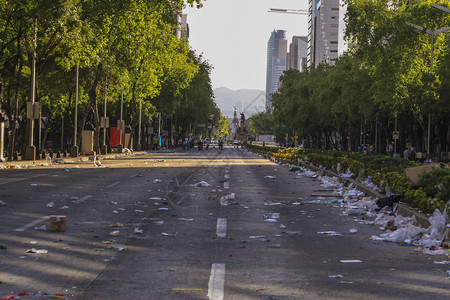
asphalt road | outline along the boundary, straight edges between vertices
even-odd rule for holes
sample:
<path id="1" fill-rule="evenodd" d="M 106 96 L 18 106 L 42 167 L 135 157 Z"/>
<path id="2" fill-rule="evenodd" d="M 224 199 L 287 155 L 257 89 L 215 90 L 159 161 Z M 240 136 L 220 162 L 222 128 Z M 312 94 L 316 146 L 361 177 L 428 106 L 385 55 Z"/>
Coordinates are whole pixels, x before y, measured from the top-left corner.
<path id="1" fill-rule="evenodd" d="M 305 204 L 301 201 L 317 199 L 310 195 L 324 190 L 317 179 L 296 177 L 288 168 L 273 163 L 246 151 L 229 147 L 222 151 L 215 149 L 199 152 L 195 149 L 152 153 L 147 155 L 104 160 L 100 167 L 94 167 L 92 162 L 75 162 L 47 167 L 35 167 L 27 169 L 0 170 L 0 199 L 8 205 L 0 208 L 0 244 L 7 248 L 0 251 L 0 297 L 22 293 L 21 299 L 51 299 L 56 296 L 68 299 L 396 299 L 450 299 L 450 293 L 447 266 L 433 263 L 446 259 L 417 253 L 408 245 L 374 241 L 368 237 L 382 233 L 376 226 L 357 223 L 352 217 L 343 215 L 339 204 Z M 48 218 L 51 214 L 67 216 L 67 232 L 50 232 Z M 25 253 L 32 248 L 48 253 Z M 336 231 L 342 235 L 319 234 L 327 231 Z M 350 229 L 357 229 L 356 233 L 350 233 Z"/>

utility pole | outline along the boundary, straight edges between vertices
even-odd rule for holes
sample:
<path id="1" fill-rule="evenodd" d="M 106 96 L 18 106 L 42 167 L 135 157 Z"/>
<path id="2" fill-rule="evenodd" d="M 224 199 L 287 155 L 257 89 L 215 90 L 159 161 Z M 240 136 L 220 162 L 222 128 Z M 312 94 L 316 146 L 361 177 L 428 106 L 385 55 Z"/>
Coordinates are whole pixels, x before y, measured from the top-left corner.
<path id="1" fill-rule="evenodd" d="M 35 19 L 35 29 L 33 43 L 33 51 L 31 64 L 30 97 L 29 101 L 27 104 L 28 133 L 29 134 L 28 141 L 28 145 L 26 149 L 25 158 L 27 160 L 36 160 L 36 148 L 34 145 L 33 134 L 34 136 L 34 121 L 36 117 L 39 117 L 39 113 L 37 109 L 39 104 L 35 102 L 35 82 L 36 78 L 35 77 L 36 73 L 35 68 L 36 55 L 37 39 L 37 22 Z"/>
<path id="2" fill-rule="evenodd" d="M 142 124 L 141 126 L 142 118 L 142 99 L 140 99 L 139 104 L 139 117 L 138 138 L 138 145 L 137 147 L 140 152 L 141 149 L 141 130 Z"/>
<path id="3" fill-rule="evenodd" d="M 77 62 L 76 71 L 76 80 L 75 99 L 74 119 L 74 128 L 73 141 L 71 149 L 71 157 L 78 157 L 79 150 L 78 152 L 77 133 L 78 127 L 77 123 L 78 99 L 79 76 L 79 65 Z"/>
<path id="4" fill-rule="evenodd" d="M 433 72 L 433 63 L 434 43 L 434 36 L 438 34 L 443 33 L 450 30 L 450 27 L 439 28 L 439 29 L 434 30 L 426 29 L 418 25 L 407 23 L 409 25 L 420 31 L 424 32 L 430 35 L 431 39 L 431 44 L 430 65 L 430 73 L 432 76 Z M 431 155 L 430 143 L 431 135 L 431 114 L 429 114 L 428 117 L 428 128 L 427 149 L 427 155 Z M 432 6 L 439 9 L 441 9 L 436 5 Z"/>
<path id="5" fill-rule="evenodd" d="M 107 104 L 107 86 L 108 88 L 107 82 L 107 78 L 106 76 L 105 83 L 105 91 L 104 110 L 104 115 L 102 118 L 101 123 L 101 127 L 103 127 L 103 135 L 104 133 L 103 140 L 103 144 L 101 147 L 101 154 L 105 155 L 107 154 L 106 137 L 107 133 L 107 129 L 109 126 L 109 120 L 106 116 Z"/>
<path id="6" fill-rule="evenodd" d="M 122 153 L 123 149 L 123 144 L 122 137 L 124 129 L 123 114 L 123 91 L 121 94 L 120 119 L 118 126 L 119 132 L 119 138 L 118 153 Z"/>

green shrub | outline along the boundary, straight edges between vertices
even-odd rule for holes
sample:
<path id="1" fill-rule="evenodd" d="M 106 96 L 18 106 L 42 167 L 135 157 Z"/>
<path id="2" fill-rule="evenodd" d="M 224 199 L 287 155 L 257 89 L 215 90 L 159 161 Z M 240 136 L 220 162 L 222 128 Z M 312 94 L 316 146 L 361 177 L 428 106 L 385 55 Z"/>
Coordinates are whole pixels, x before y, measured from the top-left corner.
<path id="1" fill-rule="evenodd" d="M 450 200 L 450 168 L 445 168 L 443 169 L 435 169 L 430 172 L 422 174 L 420 178 L 418 186 L 422 188 L 427 195 L 432 198 L 436 198 L 446 202 Z"/>

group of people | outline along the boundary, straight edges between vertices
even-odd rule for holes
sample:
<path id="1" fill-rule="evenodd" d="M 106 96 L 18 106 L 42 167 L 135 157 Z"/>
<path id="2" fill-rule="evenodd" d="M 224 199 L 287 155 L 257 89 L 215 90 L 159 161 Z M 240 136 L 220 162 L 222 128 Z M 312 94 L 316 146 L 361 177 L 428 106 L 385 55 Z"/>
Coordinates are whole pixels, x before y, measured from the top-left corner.
<path id="1" fill-rule="evenodd" d="M 428 164 L 433 162 L 432 161 L 431 156 L 425 152 L 424 153 L 420 152 L 417 152 L 416 149 L 415 145 L 410 146 L 412 147 L 405 147 L 404 151 L 403 152 L 403 157 L 412 161 L 416 161 Z"/>
<path id="2" fill-rule="evenodd" d="M 204 141 L 200 139 L 197 143 L 198 150 L 201 151 L 203 150 L 203 147 L 206 147 L 206 150 L 208 150 L 211 143 L 212 142 L 208 139 L 207 139 Z M 194 147 L 194 140 L 193 142 L 190 138 L 189 140 L 187 137 L 183 143 L 183 149 L 185 150 L 189 150 L 190 148 Z M 223 150 L 224 144 L 224 142 L 221 138 L 218 142 L 219 149 L 222 150 Z"/>
<path id="3" fill-rule="evenodd" d="M 410 145 L 407 145 L 403 151 L 402 155 L 394 153 L 394 142 L 393 142 L 389 144 L 388 149 L 388 153 L 389 155 L 393 155 L 395 157 L 402 157 L 410 160 L 428 164 L 433 162 L 432 161 L 431 156 L 425 152 L 418 152 L 415 145 L 414 144 Z"/>
<path id="4" fill-rule="evenodd" d="M 374 147 L 373 145 L 369 145 L 365 144 L 363 145 L 359 145 L 358 148 L 358 152 L 359 152 L 365 155 L 369 155 L 373 153 L 374 153 Z"/>

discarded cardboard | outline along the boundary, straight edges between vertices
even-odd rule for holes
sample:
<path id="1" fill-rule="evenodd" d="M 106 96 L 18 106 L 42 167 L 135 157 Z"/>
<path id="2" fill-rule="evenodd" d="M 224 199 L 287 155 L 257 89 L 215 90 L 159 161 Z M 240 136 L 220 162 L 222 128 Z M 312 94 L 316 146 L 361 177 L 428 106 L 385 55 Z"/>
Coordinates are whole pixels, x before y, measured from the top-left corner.
<path id="1" fill-rule="evenodd" d="M 50 231 L 66 231 L 66 216 L 52 215 L 50 217 Z"/>
<path id="2" fill-rule="evenodd" d="M 417 184 L 419 181 L 419 176 L 424 173 L 429 172 L 436 168 L 440 168 L 440 164 L 439 163 L 435 163 L 433 164 L 425 165 L 416 167 L 408 168 L 405 171 L 405 176 L 413 182 L 413 184 Z"/>

